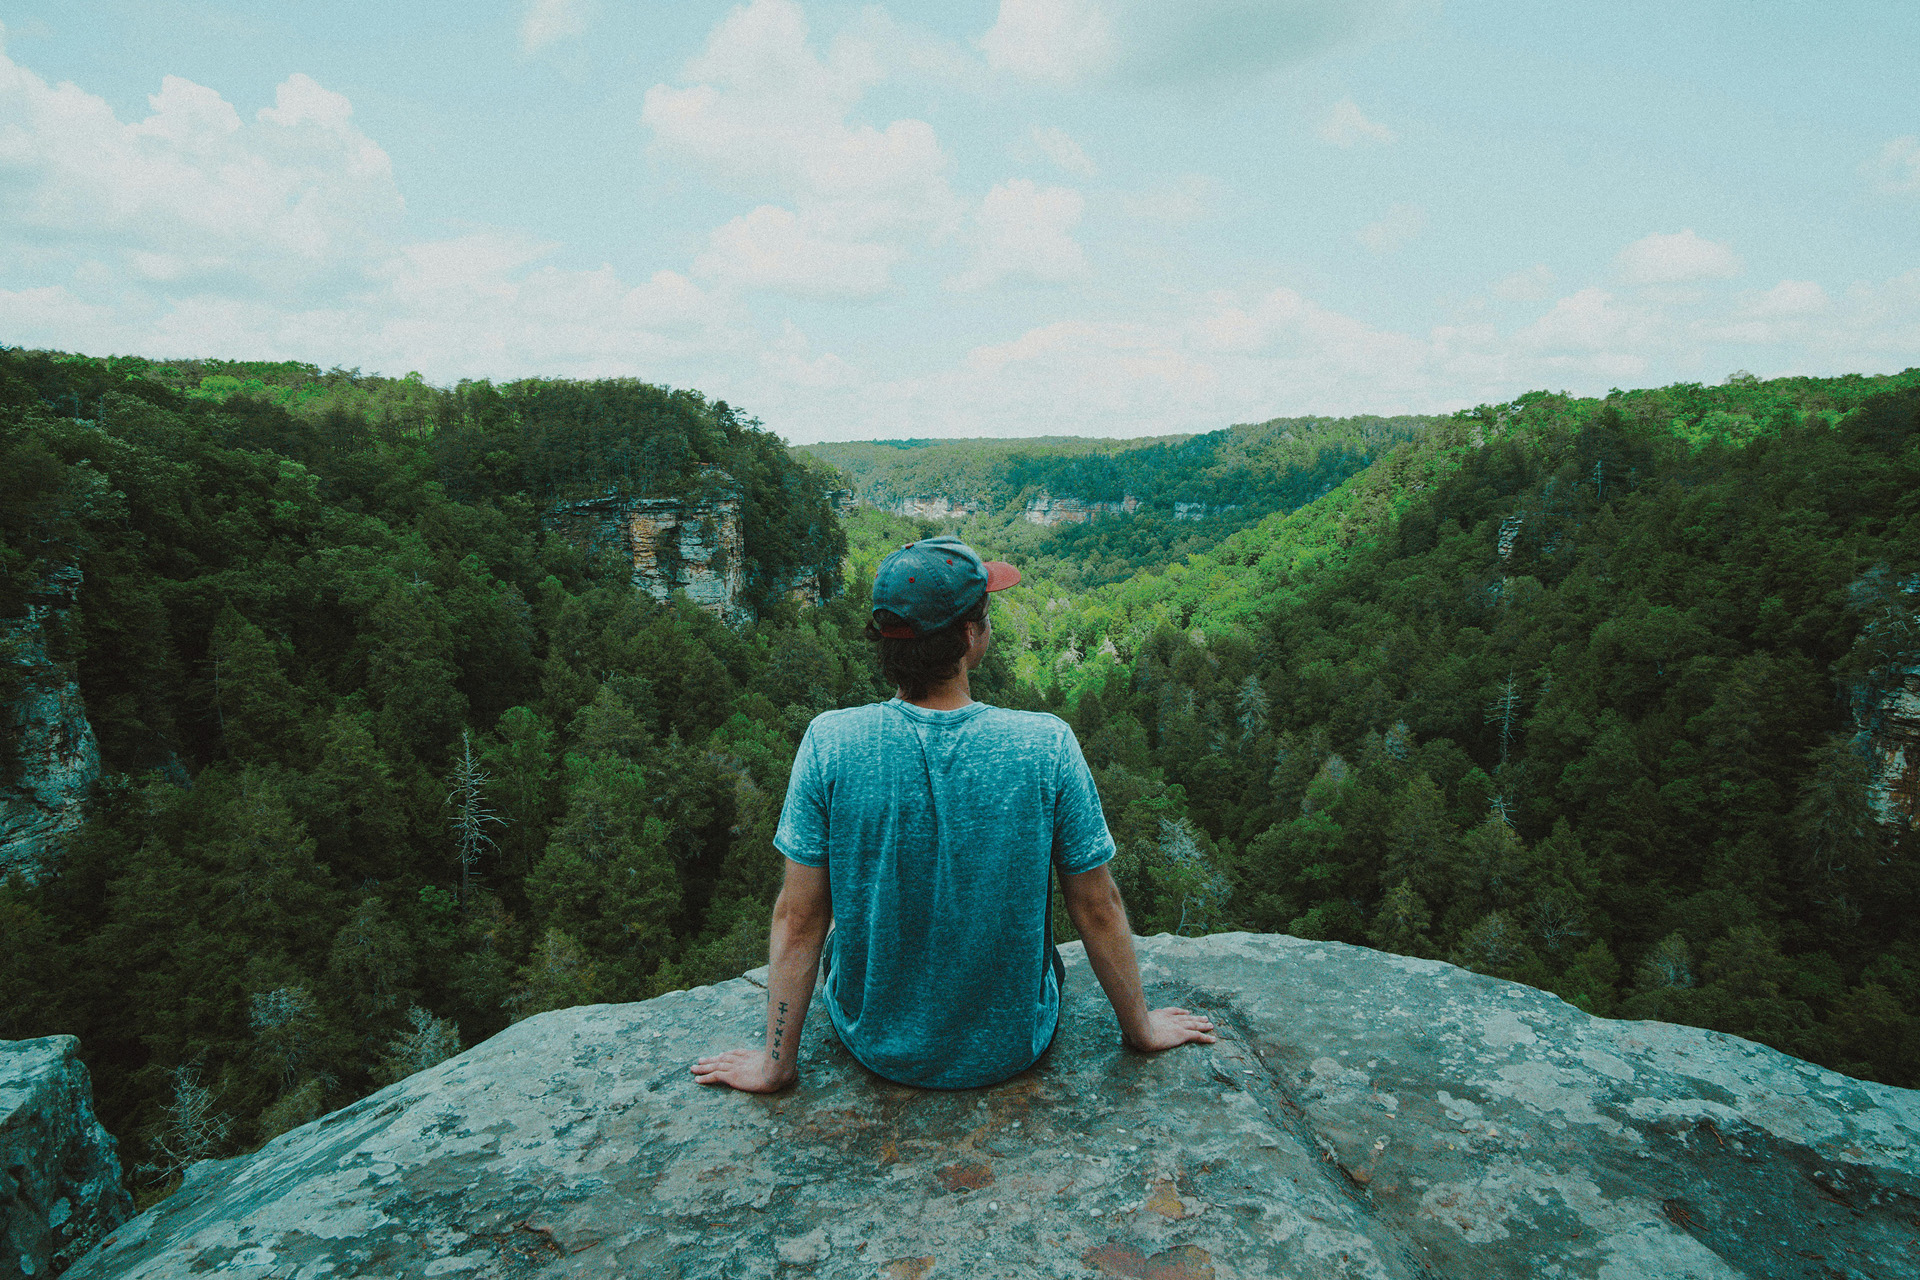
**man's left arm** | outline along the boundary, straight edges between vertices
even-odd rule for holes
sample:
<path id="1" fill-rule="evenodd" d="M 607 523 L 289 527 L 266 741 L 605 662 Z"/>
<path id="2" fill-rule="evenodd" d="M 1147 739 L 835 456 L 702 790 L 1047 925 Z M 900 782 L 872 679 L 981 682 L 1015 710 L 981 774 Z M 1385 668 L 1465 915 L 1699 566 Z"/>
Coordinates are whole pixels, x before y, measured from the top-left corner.
<path id="1" fill-rule="evenodd" d="M 803 1027 L 815 987 L 821 950 L 833 919 L 829 877 L 826 867 L 812 867 L 787 859 L 783 886 L 774 908 L 769 940 L 768 1001 L 765 1049 L 737 1049 L 696 1061 L 691 1069 L 700 1084 L 724 1085 L 747 1092 L 772 1093 L 797 1080 L 797 1056 Z"/>

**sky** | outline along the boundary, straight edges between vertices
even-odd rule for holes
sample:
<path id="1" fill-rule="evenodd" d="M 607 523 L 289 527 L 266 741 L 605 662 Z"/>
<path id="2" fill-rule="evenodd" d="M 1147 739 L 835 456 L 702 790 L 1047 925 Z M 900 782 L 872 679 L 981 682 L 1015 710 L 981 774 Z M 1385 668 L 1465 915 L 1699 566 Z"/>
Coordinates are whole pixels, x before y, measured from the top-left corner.
<path id="1" fill-rule="evenodd" d="M 1544 389 L 1584 394 L 1729 376 L 1897 372 L 1920 361 L 1920 5 L 1856 0 L 1545 4 L 1529 0 L 979 0 L 873 5 L 806 0 L 466 0 L 456 3 L 219 4 L 155 0 L 0 0 L 0 344 L 111 354 L 295 360 L 428 379 L 633 376 L 722 398 L 794 443 L 898 437 L 1170 434 L 1285 416 L 1444 412 Z"/>

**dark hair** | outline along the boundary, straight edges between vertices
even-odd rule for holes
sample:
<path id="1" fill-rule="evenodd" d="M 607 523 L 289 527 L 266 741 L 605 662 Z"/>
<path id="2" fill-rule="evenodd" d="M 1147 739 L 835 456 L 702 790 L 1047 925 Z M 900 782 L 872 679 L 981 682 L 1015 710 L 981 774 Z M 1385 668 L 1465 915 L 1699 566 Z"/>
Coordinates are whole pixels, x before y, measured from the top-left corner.
<path id="1" fill-rule="evenodd" d="M 904 698 L 911 700 L 925 697 L 932 686 L 951 678 L 957 673 L 969 645 L 965 623 L 982 621 L 986 615 L 988 599 L 984 592 L 978 603 L 948 626 L 916 638 L 898 639 L 884 637 L 876 624 L 892 626 L 903 620 L 889 610 L 875 609 L 865 628 L 866 638 L 874 643 L 883 678 L 898 689 Z"/>

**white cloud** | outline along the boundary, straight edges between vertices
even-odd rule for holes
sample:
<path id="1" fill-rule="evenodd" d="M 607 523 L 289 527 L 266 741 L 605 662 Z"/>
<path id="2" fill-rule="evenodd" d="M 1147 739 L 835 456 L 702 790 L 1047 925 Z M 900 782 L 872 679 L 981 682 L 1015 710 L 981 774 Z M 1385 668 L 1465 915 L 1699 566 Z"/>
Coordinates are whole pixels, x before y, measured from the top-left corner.
<path id="1" fill-rule="evenodd" d="M 1071 84 L 1109 72 L 1117 60 L 1118 46 L 1101 0 L 1001 0 L 995 23 L 978 41 L 991 67 L 1033 79 Z"/>
<path id="2" fill-rule="evenodd" d="M 1076 177 L 1084 179 L 1093 177 L 1097 172 L 1096 167 L 1075 140 L 1063 130 L 1054 126 L 1034 126 L 1030 135 L 1033 144 L 1040 154 L 1060 168 Z"/>
<path id="3" fill-rule="evenodd" d="M 1771 289 L 1757 296 L 1743 306 L 1742 310 L 1745 314 L 1760 318 L 1796 317 L 1816 314 L 1826 311 L 1831 304 L 1825 289 L 1815 281 L 1783 280 Z"/>
<path id="4" fill-rule="evenodd" d="M 1040 187 L 1028 179 L 1016 179 L 992 187 L 974 216 L 974 260 L 965 272 L 949 281 L 951 287 L 964 290 L 978 289 L 1010 280 L 1062 283 L 1086 274 L 1084 253 L 1071 234 L 1084 211 L 1084 197 L 1073 189 L 1054 186 Z"/>
<path id="5" fill-rule="evenodd" d="M 1795 372 L 1809 367 L 1838 372 L 1889 370 L 1914 364 L 1920 348 L 1920 268 L 1878 283 L 1857 281 L 1836 297 L 1814 281 L 1784 281 L 1768 290 L 1747 296 L 1730 314 L 1701 316 L 1694 327 L 1703 341 L 1775 348 L 1777 360 Z"/>
<path id="6" fill-rule="evenodd" d="M 1419 235 L 1426 226 L 1426 213 L 1420 206 L 1407 203 L 1394 204 L 1383 218 L 1362 228 L 1357 234 L 1359 241 L 1372 252 L 1385 255 L 1395 251 Z"/>
<path id="7" fill-rule="evenodd" d="M 1653 233 L 1623 248 L 1614 260 L 1615 273 L 1624 284 L 1640 286 L 1678 284 L 1735 277 L 1745 269 L 1729 245 L 1700 238 L 1690 227 L 1674 234 Z"/>
<path id="8" fill-rule="evenodd" d="M 531 54 L 562 40 L 577 38 L 586 33 L 593 8 L 592 0 L 529 0 L 519 27 L 519 40 L 523 52 Z"/>
<path id="9" fill-rule="evenodd" d="M 7 170 L 0 201 L 0 257 L 44 254 L 121 266 L 134 278 L 161 281 L 242 281 L 278 292 L 315 286 L 361 269 L 396 226 L 404 208 L 385 152 L 353 126 L 349 101 L 299 73 L 279 84 L 273 106 L 261 109 L 249 123 L 215 91 L 178 77 L 166 76 L 142 120 L 123 124 L 104 100 L 67 83 L 54 87 L 0 53 L 0 118 L 11 122 L 0 134 L 0 168 Z"/>
<path id="10" fill-rule="evenodd" d="M 781 207 L 766 204 L 713 230 L 708 248 L 695 259 L 694 272 L 736 288 L 758 289 L 807 296 L 870 297 L 887 289 L 890 269 L 902 254 L 896 247 L 880 243 L 836 239 L 811 224 L 813 220 Z"/>
<path id="11" fill-rule="evenodd" d="M 1299 62 L 1377 28 L 1410 6 L 1405 0 L 1103 0 L 1001 0 L 994 25 L 977 42 L 992 68 L 1036 80 L 1069 86 L 1112 76 L 1140 83 L 1191 83 L 1254 75 Z"/>
<path id="12" fill-rule="evenodd" d="M 1404 365 L 1412 353 L 1411 338 L 1379 330 L 1354 318 L 1323 308 L 1295 290 L 1284 288 L 1273 290 L 1246 307 L 1223 297 L 1216 300 L 1215 307 L 1195 321 L 1194 332 L 1200 346 L 1214 351 L 1243 354 L 1280 354 L 1341 362 L 1357 369 L 1370 364 L 1383 369 Z"/>
<path id="13" fill-rule="evenodd" d="M 657 84 L 646 92 L 641 121 L 654 131 L 656 148 L 698 166 L 710 177 L 749 192 L 821 200 L 851 200 L 885 205 L 887 218 L 925 221 L 929 205 L 944 211 L 953 201 L 945 180 L 948 162 L 928 124 L 916 119 L 896 119 L 884 129 L 847 123 L 847 114 L 881 73 L 865 44 L 837 44 L 823 60 L 809 46 L 804 16 L 793 0 L 758 0 L 732 11 L 713 31 L 704 52 L 687 65 L 688 88 Z"/>
<path id="14" fill-rule="evenodd" d="M 85 302 L 63 285 L 50 285 L 13 290 L 0 290 L 0 327 L 18 341 L 40 334 L 98 335 L 115 327 L 115 319 L 111 308 Z M 100 350 L 127 349 L 110 346 L 91 348 Z M 65 339 L 77 346 L 77 340 Z"/>
<path id="15" fill-rule="evenodd" d="M 1920 351 L 1920 267 L 1878 284 L 1857 281 L 1845 291 L 1843 314 L 1835 317 L 1837 323 L 1808 339 L 1809 348 L 1827 353 L 1829 366 L 1838 369 L 1884 368 L 1890 360 L 1910 366 L 1920 362 L 1915 353 Z"/>
<path id="16" fill-rule="evenodd" d="M 1651 312 L 1622 306 L 1609 292 L 1591 286 L 1558 300 L 1547 313 L 1516 332 L 1515 344 L 1525 350 L 1553 353 L 1588 353 L 1617 350 L 1651 335 L 1654 319 Z"/>
<path id="17" fill-rule="evenodd" d="M 1363 142 L 1382 144 L 1390 144 L 1397 140 L 1397 134 L 1390 128 L 1368 118 L 1350 97 L 1334 104 L 1318 127 L 1317 134 L 1322 140 L 1337 146 L 1350 148 Z"/>
<path id="18" fill-rule="evenodd" d="M 609 271 L 563 270 L 546 264 L 558 246 L 519 233 L 487 231 L 436 241 L 408 241 L 402 234 L 403 206 L 386 153 L 354 125 L 351 102 L 300 73 L 289 77 L 250 119 L 210 88 L 168 76 L 140 119 L 123 123 L 104 100 L 68 83 L 54 86 L 0 54 L 0 236 L 0 329 L 10 341 L 83 350 L 307 359 L 387 370 L 420 369 L 438 377 L 616 371 L 658 377 L 740 343 L 740 320 L 726 301 L 674 272 L 660 272 L 636 286 Z"/>
<path id="19" fill-rule="evenodd" d="M 1492 287 L 1493 296 L 1504 301 L 1543 301 L 1550 296 L 1550 292 L 1555 276 L 1545 264 L 1536 264 L 1528 269 L 1508 275 L 1495 283 Z"/>
<path id="20" fill-rule="evenodd" d="M 758 209 L 716 230 L 705 268 L 716 277 L 744 286 L 821 291 L 840 272 L 848 284 L 831 292 L 875 293 L 874 275 L 900 256 L 903 237 L 945 235 L 956 224 L 962 207 L 947 182 L 949 163 L 930 125 L 918 119 L 896 119 L 882 128 L 848 122 L 849 112 L 883 73 L 872 21 L 854 35 L 834 41 L 823 58 L 810 46 L 804 14 L 792 0 L 757 0 L 731 11 L 714 29 L 703 52 L 686 66 L 687 87 L 656 84 L 646 92 L 642 120 L 653 131 L 656 150 L 690 163 L 716 182 L 755 197 L 776 199 L 791 210 Z M 796 248 L 804 235 L 806 262 L 782 272 L 759 249 L 781 238 Z"/>
<path id="21" fill-rule="evenodd" d="M 768 344 L 760 359 L 761 368 L 776 384 L 802 389 L 802 394 L 852 387 L 858 384 L 859 372 L 831 351 L 814 356 L 809 338 L 790 321 L 785 321 L 779 337 Z"/>
<path id="22" fill-rule="evenodd" d="M 1120 210 L 1128 216 L 1146 221 L 1180 224 L 1198 221 L 1212 215 L 1227 193 L 1226 184 L 1210 175 L 1190 173 L 1178 176 L 1142 191 L 1124 194 L 1120 198 Z"/>
<path id="23" fill-rule="evenodd" d="M 1877 157 L 1863 165 L 1863 171 L 1874 189 L 1882 193 L 1899 195 L 1920 193 L 1920 137 L 1905 135 L 1888 141 Z"/>

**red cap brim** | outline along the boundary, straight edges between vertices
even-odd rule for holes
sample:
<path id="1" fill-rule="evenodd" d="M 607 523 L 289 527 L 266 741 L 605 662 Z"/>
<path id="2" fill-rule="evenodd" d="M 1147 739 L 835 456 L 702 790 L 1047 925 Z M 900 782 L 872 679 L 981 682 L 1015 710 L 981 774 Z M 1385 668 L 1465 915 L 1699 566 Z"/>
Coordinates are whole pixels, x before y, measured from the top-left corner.
<path id="1" fill-rule="evenodd" d="M 1022 578 L 1021 572 L 1009 563 L 997 561 L 984 561 L 984 566 L 987 572 L 987 592 L 993 592 L 1003 590 L 1020 582 Z"/>

